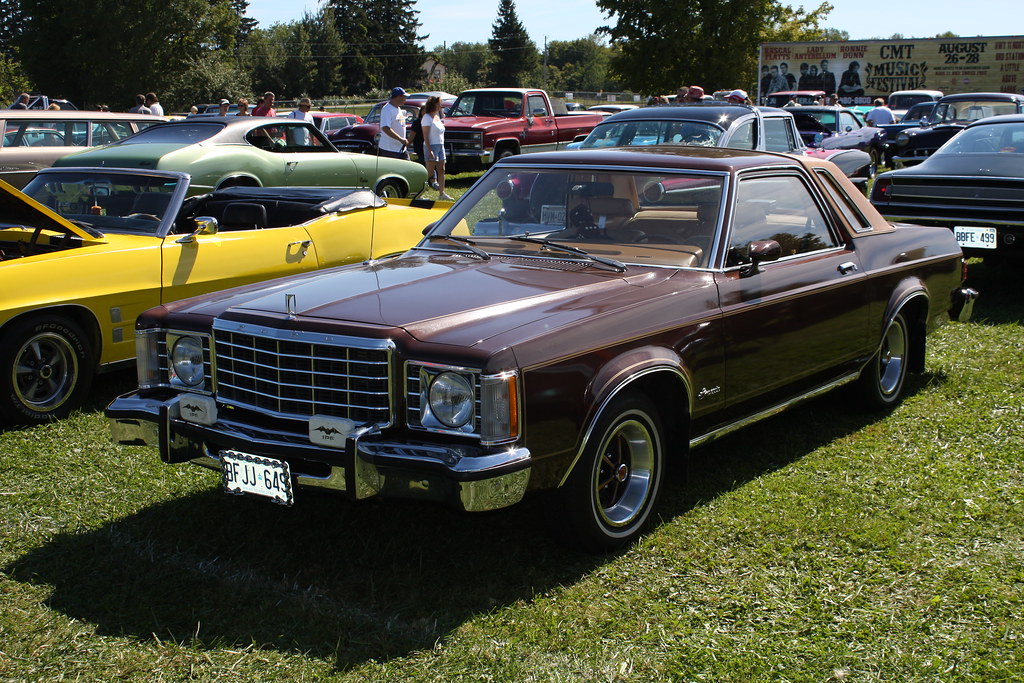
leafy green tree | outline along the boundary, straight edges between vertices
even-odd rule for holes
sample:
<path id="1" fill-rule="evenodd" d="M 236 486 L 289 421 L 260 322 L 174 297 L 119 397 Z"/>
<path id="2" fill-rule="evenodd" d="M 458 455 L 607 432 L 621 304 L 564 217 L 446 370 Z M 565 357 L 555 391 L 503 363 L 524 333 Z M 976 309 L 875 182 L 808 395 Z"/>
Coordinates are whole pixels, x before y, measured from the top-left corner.
<path id="1" fill-rule="evenodd" d="M 130 107 L 134 94 L 154 90 L 172 108 L 186 106 L 187 102 L 172 100 L 166 93 L 176 89 L 184 93 L 192 69 L 201 66 L 203 72 L 194 77 L 201 80 L 213 70 L 232 71 L 228 52 L 233 46 L 239 19 L 228 0 L 82 0 L 66 3 L 49 0 L 20 0 L 25 27 L 16 41 L 26 71 L 38 87 L 52 96 L 65 96 L 81 107 L 104 101 L 116 109 Z"/>
<path id="2" fill-rule="evenodd" d="M 490 62 L 494 59 L 487 43 L 476 43 L 456 42 L 448 46 L 441 46 L 435 47 L 432 53 L 438 61 L 444 64 L 449 73 L 456 72 L 470 83 L 475 84 L 482 84 L 486 82 Z"/>
<path id="3" fill-rule="evenodd" d="M 746 86 L 749 90 L 755 82 L 760 43 L 784 40 L 817 40 L 822 31 L 817 25 L 833 8 L 826 2 L 813 11 L 795 10 L 774 0 L 596 0 L 596 5 L 615 20 L 614 25 L 602 27 L 618 51 L 611 61 L 612 70 L 626 87 L 645 93 L 673 93 L 680 85 L 699 84 L 708 89 Z"/>
<path id="4" fill-rule="evenodd" d="M 489 80 L 492 84 L 505 87 L 533 85 L 526 81 L 536 78 L 536 72 L 540 62 L 536 46 L 530 39 L 524 26 L 517 16 L 513 0 L 500 0 L 497 18 L 492 27 L 492 36 L 487 43 L 493 55 L 488 74 Z"/>
<path id="5" fill-rule="evenodd" d="M 419 43 L 425 36 L 419 36 L 418 11 L 414 9 L 415 0 L 393 0 L 387 3 L 376 0 L 328 0 L 326 7 L 333 8 L 337 34 L 346 47 L 341 68 L 341 77 L 346 92 L 364 92 L 372 88 L 388 89 L 397 85 L 410 85 L 423 79 L 420 68 L 426 56 Z"/>
<path id="6" fill-rule="evenodd" d="M 547 63 L 548 69 L 547 88 L 555 90 L 586 91 L 597 91 L 607 89 L 609 62 L 612 52 L 596 34 L 587 37 L 571 41 L 552 41 L 547 46 Z"/>
<path id="7" fill-rule="evenodd" d="M 10 59 L 15 58 L 15 39 L 21 34 L 23 27 L 23 17 L 20 0 L 0 0 L 0 55 Z"/>

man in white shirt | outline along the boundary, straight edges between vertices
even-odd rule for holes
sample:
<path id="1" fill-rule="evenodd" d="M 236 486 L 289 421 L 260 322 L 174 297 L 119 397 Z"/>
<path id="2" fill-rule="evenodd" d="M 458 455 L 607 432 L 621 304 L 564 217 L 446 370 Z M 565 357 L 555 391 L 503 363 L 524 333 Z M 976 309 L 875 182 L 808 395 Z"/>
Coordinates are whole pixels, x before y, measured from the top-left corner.
<path id="1" fill-rule="evenodd" d="M 159 102 L 155 93 L 150 92 L 145 95 L 145 104 L 150 110 L 151 114 L 158 116 L 164 116 L 164 111 L 162 106 Z"/>
<path id="2" fill-rule="evenodd" d="M 378 150 L 378 155 L 409 160 L 409 155 L 408 149 L 410 142 L 407 137 L 405 113 L 402 107 L 406 100 L 406 91 L 400 87 L 394 87 L 391 92 L 391 96 L 387 104 L 382 107 L 380 120 L 381 132 Z"/>
<path id="3" fill-rule="evenodd" d="M 311 111 L 311 100 L 307 97 L 303 97 L 299 101 L 296 109 L 289 114 L 289 118 L 303 120 L 313 125 L 314 121 Z"/>
<path id="4" fill-rule="evenodd" d="M 865 119 L 869 126 L 877 126 L 891 124 L 895 122 L 895 117 L 891 110 L 885 104 L 883 98 L 878 98 L 873 101 L 874 108 L 865 115 Z"/>

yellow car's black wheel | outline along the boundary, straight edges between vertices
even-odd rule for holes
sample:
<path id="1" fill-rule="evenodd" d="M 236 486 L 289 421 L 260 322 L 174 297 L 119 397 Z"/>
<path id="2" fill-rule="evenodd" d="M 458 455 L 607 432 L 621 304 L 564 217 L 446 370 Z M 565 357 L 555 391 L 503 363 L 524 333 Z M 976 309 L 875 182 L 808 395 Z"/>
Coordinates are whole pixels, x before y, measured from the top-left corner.
<path id="1" fill-rule="evenodd" d="M 3 392 L 0 402 L 0 416 L 7 422 L 32 424 L 64 417 L 82 404 L 89 390 L 95 368 L 95 359 L 88 338 L 78 325 L 64 317 L 56 316 L 51 318 L 35 317 L 15 322 L 4 334 L 0 348 L 0 382 Z"/>

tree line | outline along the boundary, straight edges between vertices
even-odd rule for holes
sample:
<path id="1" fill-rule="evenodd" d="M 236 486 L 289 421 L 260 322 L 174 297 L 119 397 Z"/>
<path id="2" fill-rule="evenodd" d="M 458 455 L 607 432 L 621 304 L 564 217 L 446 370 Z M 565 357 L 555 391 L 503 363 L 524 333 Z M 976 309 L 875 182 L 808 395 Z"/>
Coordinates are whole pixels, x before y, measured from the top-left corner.
<path id="1" fill-rule="evenodd" d="M 485 85 L 546 87 L 551 90 L 668 93 L 685 84 L 752 89 L 756 77 L 758 48 L 761 42 L 845 39 L 847 34 L 819 27 L 832 8 L 827 2 L 812 10 L 794 9 L 775 0 L 595 0 L 610 19 L 597 33 L 570 41 L 552 41 L 540 46 L 531 40 L 517 14 L 514 0 L 500 0 L 489 40 L 423 47 L 429 36 L 421 35 L 416 0 L 328 0 L 298 20 L 261 27 L 246 15 L 249 0 L 78 0 L 74 3 L 57 3 L 50 0 L 0 0 L 0 79 L 12 101 L 16 92 L 33 90 L 68 99 L 80 107 L 108 106 L 113 110 L 128 109 L 136 93 L 157 92 L 168 111 L 185 109 L 193 103 L 248 96 L 271 89 L 281 98 L 331 98 L 376 97 L 394 85 L 457 92 L 467 87 Z M 429 58 L 445 66 L 445 77 L 429 83 L 421 67 Z"/>

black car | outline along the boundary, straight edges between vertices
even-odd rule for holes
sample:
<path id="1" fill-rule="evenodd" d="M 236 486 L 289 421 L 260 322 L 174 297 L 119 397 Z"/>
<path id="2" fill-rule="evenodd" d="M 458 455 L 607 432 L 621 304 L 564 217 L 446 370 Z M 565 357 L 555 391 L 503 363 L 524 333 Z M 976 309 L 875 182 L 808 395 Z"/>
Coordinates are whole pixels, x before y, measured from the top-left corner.
<path id="1" fill-rule="evenodd" d="M 969 124 L 991 116 L 1024 113 L 1024 95 L 1009 93 L 963 93 L 943 96 L 936 104 L 935 110 L 925 126 L 904 130 L 895 137 L 896 152 L 891 159 L 897 168 L 910 166 L 920 163 Z"/>
<path id="2" fill-rule="evenodd" d="M 885 124 L 877 127 L 884 132 L 882 152 L 885 165 L 891 168 L 893 167 L 893 159 L 897 150 L 896 140 L 900 132 L 912 128 L 924 126 L 929 122 L 936 106 L 936 101 L 920 102 L 910 107 L 906 113 L 897 123 Z"/>
<path id="3" fill-rule="evenodd" d="M 868 153 L 876 166 L 881 162 L 884 134 L 880 128 L 866 125 L 854 112 L 844 107 L 836 106 L 802 106 L 790 110 L 804 143 L 809 147 L 827 150 L 837 150 L 856 149 Z"/>
<path id="4" fill-rule="evenodd" d="M 596 126 L 582 142 L 569 144 L 568 148 L 591 149 L 628 146 L 687 145 L 769 151 L 811 156 L 833 162 L 863 190 L 874 169 L 870 154 L 859 150 L 810 148 L 805 145 L 791 110 L 711 101 L 706 103 L 643 107 L 614 114 Z"/>
<path id="5" fill-rule="evenodd" d="M 1024 114 L 990 117 L 969 125 L 931 156 L 917 166 L 883 173 L 877 177 L 869 199 L 887 219 L 925 225 L 944 226 L 953 230 L 958 243 L 968 256 L 1024 257 Z"/>

